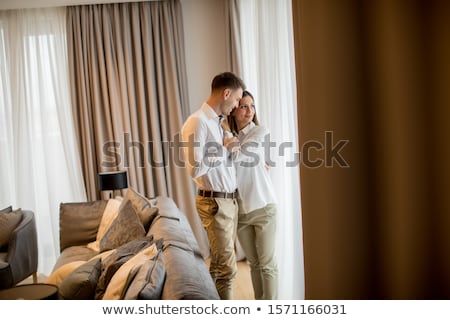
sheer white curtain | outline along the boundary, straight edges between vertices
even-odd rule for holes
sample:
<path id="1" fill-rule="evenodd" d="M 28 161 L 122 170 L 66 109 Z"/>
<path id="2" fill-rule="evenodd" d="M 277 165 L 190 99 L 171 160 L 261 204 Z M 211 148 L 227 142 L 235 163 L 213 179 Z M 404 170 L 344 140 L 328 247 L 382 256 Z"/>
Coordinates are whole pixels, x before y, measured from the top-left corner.
<path id="1" fill-rule="evenodd" d="M 37 225 L 39 258 L 38 273 L 49 274 L 59 253 L 59 202 L 82 201 L 86 199 L 73 128 L 68 78 L 66 39 L 66 21 L 65 8 L 47 9 L 14 10 L 0 11 L 0 147 L 2 151 L 0 170 L 0 208 L 11 205 L 15 208 L 20 208 L 34 211 Z"/>
<path id="2" fill-rule="evenodd" d="M 275 144 L 270 148 L 271 154 L 271 161 L 275 164 L 270 170 L 272 179 L 277 193 L 278 201 L 279 218 L 277 222 L 277 258 L 279 269 L 279 299 L 304 299 L 304 276 L 299 175 L 299 164 L 293 155 L 298 152 L 295 75 L 291 0 L 236 0 L 240 29 L 241 67 L 242 76 L 249 90 L 255 97 L 258 117 L 262 125 L 268 127 L 271 133 L 271 140 Z"/>

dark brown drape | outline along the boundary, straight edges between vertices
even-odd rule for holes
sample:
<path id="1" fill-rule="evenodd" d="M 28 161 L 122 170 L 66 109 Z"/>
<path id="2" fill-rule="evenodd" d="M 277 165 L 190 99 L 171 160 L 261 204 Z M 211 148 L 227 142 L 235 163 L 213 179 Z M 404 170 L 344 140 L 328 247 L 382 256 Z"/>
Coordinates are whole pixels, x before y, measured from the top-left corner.
<path id="1" fill-rule="evenodd" d="M 96 179 L 98 172 L 111 171 L 125 168 L 128 172 L 129 185 L 139 192 L 149 197 L 164 195 L 170 196 L 187 216 L 204 253 L 208 252 L 206 238 L 195 209 L 193 184 L 182 161 L 178 135 L 183 121 L 188 113 L 183 34 L 180 3 L 176 0 L 157 1 L 68 7 L 68 20 L 67 24 L 71 94 L 88 199 L 92 200 L 100 198 Z"/>
<path id="2" fill-rule="evenodd" d="M 304 244 L 305 286 L 307 299 L 450 299 L 450 293 L 450 159 L 450 92 L 447 88 L 450 78 L 450 3 L 446 1 L 395 1 L 321 0 L 315 1 L 293 0 L 293 8 L 299 115 L 299 138 L 302 146 L 314 139 L 326 145 L 325 132 L 330 131 L 333 135 L 332 147 L 336 146 L 340 140 L 349 142 L 339 151 L 350 167 L 340 166 L 335 156 L 331 166 L 309 167 L 303 163 L 300 170 Z M 320 152 L 309 154 L 313 160 L 325 158 L 332 148 L 325 146 Z"/>

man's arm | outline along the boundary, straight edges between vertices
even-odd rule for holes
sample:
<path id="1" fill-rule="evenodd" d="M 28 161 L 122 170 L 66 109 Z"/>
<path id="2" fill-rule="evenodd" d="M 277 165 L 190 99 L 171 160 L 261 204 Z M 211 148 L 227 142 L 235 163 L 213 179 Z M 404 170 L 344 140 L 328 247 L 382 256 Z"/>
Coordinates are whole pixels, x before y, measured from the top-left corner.
<path id="1" fill-rule="evenodd" d="M 187 164 L 188 172 L 192 178 L 197 178 L 207 173 L 210 168 L 205 164 L 204 157 L 204 147 L 206 142 L 207 132 L 207 125 L 198 118 L 194 117 L 190 117 L 186 122 L 183 127 L 181 133 L 181 137 L 183 142 L 183 146 L 185 158 Z"/>

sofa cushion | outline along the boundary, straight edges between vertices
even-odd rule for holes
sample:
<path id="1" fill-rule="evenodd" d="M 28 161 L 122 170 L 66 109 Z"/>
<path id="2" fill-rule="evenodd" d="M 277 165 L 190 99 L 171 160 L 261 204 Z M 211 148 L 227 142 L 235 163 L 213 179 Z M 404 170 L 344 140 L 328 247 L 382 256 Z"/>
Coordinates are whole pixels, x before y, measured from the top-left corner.
<path id="1" fill-rule="evenodd" d="M 104 259 L 116 250 L 110 250 L 93 256 L 94 252 L 90 249 L 83 246 L 76 246 L 69 248 L 65 249 L 58 259 L 53 271 L 45 281 L 46 283 L 53 284 L 58 286 L 67 276 L 79 266 L 90 260 L 98 258 Z"/>
<path id="2" fill-rule="evenodd" d="M 73 246 L 84 245 L 95 240 L 99 226 L 107 201 L 105 200 L 97 200 L 99 201 L 72 203 L 60 203 L 60 250 L 61 252 L 66 248 Z"/>
<path id="3" fill-rule="evenodd" d="M 60 283 L 59 288 L 59 294 L 62 299 L 79 300 L 93 299 L 94 297 L 96 285 L 100 274 L 101 262 L 101 258 L 97 258 L 88 261 L 77 268 L 71 273 Z"/>
<path id="4" fill-rule="evenodd" d="M 147 231 L 151 223 L 157 214 L 159 209 L 153 205 L 152 201 L 141 194 L 137 192 L 137 191 L 130 187 L 127 191 L 123 200 L 122 206 L 124 206 L 128 200 L 131 202 L 135 210 L 139 216 L 143 225 L 145 230 Z"/>
<path id="5" fill-rule="evenodd" d="M 98 254 L 98 253 L 90 249 L 85 246 L 74 246 L 67 248 L 62 251 L 53 269 L 53 273 L 55 271 L 62 266 L 68 263 L 70 263 L 76 261 L 87 261 L 89 260 Z"/>
<path id="6" fill-rule="evenodd" d="M 179 210 L 173 199 L 167 196 L 158 196 L 154 201 L 156 207 L 158 207 L 159 211 L 159 215 L 167 217 L 178 218 L 179 216 Z"/>
<path id="7" fill-rule="evenodd" d="M 136 239 L 125 244 L 116 249 L 114 252 L 102 261 L 101 272 L 98 283 L 96 288 L 95 299 L 102 299 L 108 285 L 117 270 L 126 262 L 130 259 L 136 254 L 143 249 L 148 247 L 153 244 L 153 239 L 150 237 L 146 237 L 141 239 Z"/>
<path id="8" fill-rule="evenodd" d="M 73 261 L 68 263 L 67 263 L 58 268 L 54 271 L 45 279 L 45 283 L 54 285 L 59 286 L 59 285 L 66 277 L 80 266 L 87 262 L 85 261 Z"/>
<path id="9" fill-rule="evenodd" d="M 21 210 L 16 210 L 10 213 L 0 214 L 0 248 L 7 245 L 11 236 L 11 235 L 14 230 L 19 224 L 22 219 L 22 214 Z"/>
<path id="10" fill-rule="evenodd" d="M 147 300 L 157 300 L 161 299 L 163 289 L 165 281 L 166 273 L 162 251 L 159 251 L 156 257 L 151 260 L 146 262 L 140 269 L 133 282 L 130 286 L 126 294 L 125 299 L 136 299 L 136 293 L 138 299 Z"/>
<path id="11" fill-rule="evenodd" d="M 145 235 L 145 230 L 131 202 L 132 201 L 127 200 L 125 204 L 120 210 L 117 217 L 113 222 L 100 241 L 100 252 L 116 248 L 132 240 L 144 237 Z"/>
<path id="12" fill-rule="evenodd" d="M 104 294 L 103 299 L 108 300 L 112 300 L 123 299 L 128 288 L 134 277 L 137 273 L 142 264 L 146 261 L 151 259 L 156 256 L 158 250 L 154 244 L 142 250 L 131 258 L 119 268 L 111 279 Z"/>
<path id="13" fill-rule="evenodd" d="M 192 252 L 175 246 L 169 246 L 163 249 L 166 272 L 166 276 L 161 299 L 178 300 L 182 299 L 185 300 L 216 300 L 220 299 L 206 264 L 203 259 L 196 255 Z"/>
<path id="14" fill-rule="evenodd" d="M 181 212 L 170 197 L 157 197 L 159 210 L 158 216 L 154 220 L 147 234 L 149 236 L 153 236 L 154 239 L 164 239 L 164 246 L 172 244 L 176 244 L 180 246 L 187 247 L 197 255 L 202 256 L 200 249 L 187 219 L 182 211 Z"/>
<path id="15" fill-rule="evenodd" d="M 87 247 L 97 252 L 100 252 L 100 242 L 106 232 L 110 227 L 118 215 L 120 206 L 122 202 L 118 199 L 109 199 L 103 212 L 99 227 L 96 236 L 96 240 L 87 244 Z"/>

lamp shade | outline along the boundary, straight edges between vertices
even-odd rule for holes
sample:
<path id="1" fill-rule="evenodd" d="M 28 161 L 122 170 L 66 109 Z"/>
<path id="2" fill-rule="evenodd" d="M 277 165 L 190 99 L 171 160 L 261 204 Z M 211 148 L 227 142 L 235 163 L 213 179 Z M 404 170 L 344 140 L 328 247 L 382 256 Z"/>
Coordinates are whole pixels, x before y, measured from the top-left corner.
<path id="1" fill-rule="evenodd" d="M 128 188 L 127 173 L 126 171 L 118 171 L 114 172 L 107 172 L 99 173 L 98 177 L 99 187 L 100 191 L 109 190 L 116 190 L 121 189 Z"/>

